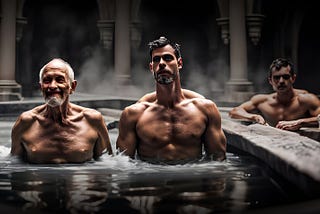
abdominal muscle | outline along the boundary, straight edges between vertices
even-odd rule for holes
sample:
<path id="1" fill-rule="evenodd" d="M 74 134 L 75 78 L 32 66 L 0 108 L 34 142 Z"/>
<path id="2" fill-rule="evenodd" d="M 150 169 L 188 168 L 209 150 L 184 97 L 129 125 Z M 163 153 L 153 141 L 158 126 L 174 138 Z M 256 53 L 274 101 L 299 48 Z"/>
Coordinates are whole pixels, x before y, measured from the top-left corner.
<path id="1" fill-rule="evenodd" d="M 188 162 L 188 161 L 200 159 L 202 155 L 202 146 L 200 142 L 194 141 L 189 139 L 188 141 L 184 140 L 183 141 L 175 139 L 171 139 L 175 141 L 170 142 L 166 141 L 157 141 L 153 140 L 148 142 L 144 140 L 139 142 L 137 151 L 139 158 L 143 160 L 165 162 L 179 161 L 183 161 Z"/>

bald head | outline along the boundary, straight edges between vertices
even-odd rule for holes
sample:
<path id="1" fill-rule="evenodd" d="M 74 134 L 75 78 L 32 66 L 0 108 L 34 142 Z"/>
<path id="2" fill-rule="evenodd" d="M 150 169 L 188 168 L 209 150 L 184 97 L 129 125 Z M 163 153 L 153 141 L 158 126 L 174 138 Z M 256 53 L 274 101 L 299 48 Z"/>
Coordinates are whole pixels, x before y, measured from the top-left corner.
<path id="1" fill-rule="evenodd" d="M 74 81 L 74 72 L 70 65 L 70 64 L 63 60 L 59 58 L 54 58 L 41 68 L 40 72 L 39 73 L 39 80 L 41 84 L 42 82 L 43 75 L 46 71 L 50 70 L 55 69 L 63 71 L 67 74 L 68 78 L 69 78 L 70 84 Z"/>

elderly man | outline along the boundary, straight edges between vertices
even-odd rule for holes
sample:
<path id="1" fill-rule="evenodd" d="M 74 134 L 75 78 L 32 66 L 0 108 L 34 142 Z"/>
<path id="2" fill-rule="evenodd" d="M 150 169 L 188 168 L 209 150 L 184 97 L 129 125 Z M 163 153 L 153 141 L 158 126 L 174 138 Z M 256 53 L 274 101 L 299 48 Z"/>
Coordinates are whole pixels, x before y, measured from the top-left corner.
<path id="1" fill-rule="evenodd" d="M 182 68 L 182 59 L 179 45 L 170 41 L 166 37 L 161 37 L 149 44 L 151 61 L 149 67 L 156 81 L 156 92 L 146 95 L 138 102 L 125 108 L 120 118 L 119 127 L 119 136 L 117 140 L 117 148 L 133 159 L 136 153 L 141 160 L 156 163 L 185 163 L 203 158 L 202 153 L 203 147 L 207 158 L 214 160 L 224 160 L 226 156 L 226 139 L 221 126 L 221 116 L 214 102 L 194 93 L 191 93 L 182 89 L 180 81 L 180 71 Z"/>
<path id="2" fill-rule="evenodd" d="M 113 154 L 106 125 L 101 114 L 97 110 L 82 107 L 69 102 L 69 97 L 75 90 L 77 83 L 74 79 L 74 72 L 70 65 L 62 59 L 53 59 L 44 66 L 40 71 L 39 75 L 41 91 L 46 103 L 36 107 L 31 110 L 25 112 L 20 115 L 13 127 L 11 136 L 12 142 L 11 155 L 22 157 L 26 161 L 32 163 L 80 163 L 91 160 L 93 158 L 97 159 L 106 149 L 109 154 Z"/>

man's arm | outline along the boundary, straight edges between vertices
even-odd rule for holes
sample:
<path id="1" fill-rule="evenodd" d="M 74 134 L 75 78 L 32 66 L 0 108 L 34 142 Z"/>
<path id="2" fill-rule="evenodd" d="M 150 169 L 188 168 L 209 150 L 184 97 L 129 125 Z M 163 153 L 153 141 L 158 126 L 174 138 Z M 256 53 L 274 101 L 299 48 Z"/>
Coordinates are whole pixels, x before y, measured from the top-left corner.
<path id="1" fill-rule="evenodd" d="M 120 118 L 119 125 L 119 133 L 116 144 L 116 147 L 119 152 L 123 152 L 124 154 L 129 156 L 130 158 L 134 158 L 135 156 L 137 144 L 137 139 L 136 126 L 138 115 L 139 114 L 137 110 L 138 110 L 137 105 L 133 105 L 125 108 L 122 113 Z"/>
<path id="2" fill-rule="evenodd" d="M 204 146 L 206 153 L 207 157 L 212 158 L 210 159 L 222 161 L 226 158 L 226 138 L 222 129 L 221 122 L 221 116 L 219 111 L 215 103 L 209 100 L 203 100 L 205 108 L 206 114 L 208 118 L 206 130 L 204 134 Z"/>
<path id="3" fill-rule="evenodd" d="M 11 149 L 10 154 L 16 156 L 20 156 L 21 158 L 24 154 L 24 149 L 22 143 L 22 137 L 24 133 L 32 124 L 32 123 L 34 120 L 32 116 L 31 111 L 28 111 L 21 114 L 16 121 L 11 131 Z"/>
<path id="4" fill-rule="evenodd" d="M 262 115 L 261 115 L 253 113 L 252 112 L 259 109 L 257 109 L 258 104 L 262 102 L 265 98 L 264 95 L 254 95 L 250 100 L 245 102 L 238 106 L 234 108 L 229 112 L 229 116 L 234 119 L 244 119 L 262 124 L 266 124 L 266 122 Z"/>
<path id="5" fill-rule="evenodd" d="M 95 159 L 99 158 L 103 153 L 106 149 L 109 155 L 113 154 L 109 136 L 107 128 L 105 122 L 101 113 L 97 111 L 92 109 L 89 109 L 85 111 L 85 117 L 89 119 L 90 123 L 96 130 L 98 134 L 98 138 L 95 144 L 93 157 Z"/>
<path id="6" fill-rule="evenodd" d="M 298 130 L 302 127 L 317 127 L 319 126 L 318 119 L 318 115 L 320 115 L 320 102 L 319 98 L 315 95 L 311 93 L 305 93 L 303 94 L 299 94 L 299 99 L 300 105 L 305 105 L 308 107 L 308 111 L 311 116 L 311 117 L 304 118 L 300 118 L 296 120 L 286 121 L 279 121 L 275 128 L 277 128 L 285 130 L 294 131 Z"/>
<path id="7" fill-rule="evenodd" d="M 319 126 L 318 119 L 318 118 L 316 115 L 315 117 L 303 118 L 295 120 L 285 121 L 279 121 L 276 126 L 276 128 L 277 128 L 290 131 L 294 131 L 298 130 L 302 127 L 314 127 Z"/>
<path id="8" fill-rule="evenodd" d="M 299 95 L 301 96 L 308 100 L 309 102 L 309 112 L 312 117 L 317 117 L 320 113 L 320 102 L 319 98 L 315 95 L 311 93 L 307 93 L 309 94 Z"/>

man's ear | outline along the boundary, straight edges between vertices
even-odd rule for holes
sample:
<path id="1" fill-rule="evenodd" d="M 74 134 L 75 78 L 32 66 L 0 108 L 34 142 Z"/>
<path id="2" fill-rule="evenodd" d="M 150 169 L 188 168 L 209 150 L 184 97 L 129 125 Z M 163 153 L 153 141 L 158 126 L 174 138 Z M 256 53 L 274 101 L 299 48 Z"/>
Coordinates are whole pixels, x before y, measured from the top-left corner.
<path id="1" fill-rule="evenodd" d="M 42 88 L 42 83 L 40 82 L 38 82 L 39 90 L 42 96 L 45 94 L 45 93 Z"/>
<path id="2" fill-rule="evenodd" d="M 296 74 L 293 74 L 292 77 L 292 83 L 294 83 L 296 79 Z"/>
<path id="3" fill-rule="evenodd" d="M 183 65 L 183 61 L 181 57 L 178 59 L 178 68 L 181 69 L 182 69 Z"/>
<path id="4" fill-rule="evenodd" d="M 75 90 L 77 85 L 77 81 L 75 80 L 71 83 L 70 90 L 70 94 L 72 94 Z"/>
<path id="5" fill-rule="evenodd" d="M 153 68 L 152 70 L 153 64 L 151 61 L 149 64 L 149 69 L 153 74 Z"/>

